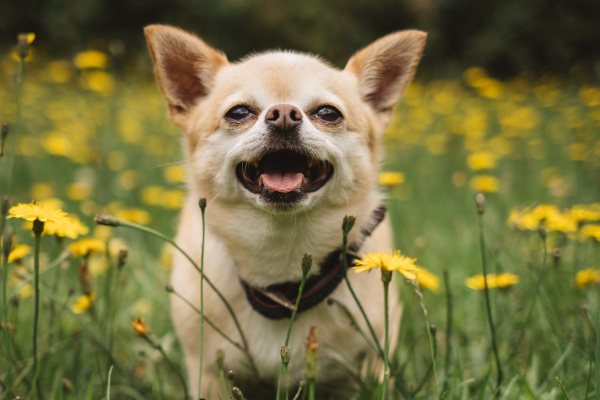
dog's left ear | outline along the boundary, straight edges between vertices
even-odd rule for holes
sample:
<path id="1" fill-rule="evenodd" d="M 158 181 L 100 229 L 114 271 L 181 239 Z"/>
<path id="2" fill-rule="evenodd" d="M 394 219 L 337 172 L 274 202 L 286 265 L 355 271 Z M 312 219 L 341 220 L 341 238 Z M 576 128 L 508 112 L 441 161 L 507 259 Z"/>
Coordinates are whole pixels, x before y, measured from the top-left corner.
<path id="1" fill-rule="evenodd" d="M 229 63 L 225 55 L 213 49 L 200 39 L 179 29 L 162 25 L 149 25 L 144 30 L 155 69 L 155 74 L 159 85 L 167 101 L 171 118 L 176 123 L 183 121 L 188 111 L 200 100 L 209 94 L 215 77 L 219 69 Z"/>
<path id="2" fill-rule="evenodd" d="M 359 90 L 362 97 L 378 113 L 390 114 L 396 104 L 402 96 L 412 79 L 424 48 L 427 34 L 417 30 L 407 30 L 387 35 L 361 50 L 351 57 L 344 70 L 354 73 L 358 79 Z"/>

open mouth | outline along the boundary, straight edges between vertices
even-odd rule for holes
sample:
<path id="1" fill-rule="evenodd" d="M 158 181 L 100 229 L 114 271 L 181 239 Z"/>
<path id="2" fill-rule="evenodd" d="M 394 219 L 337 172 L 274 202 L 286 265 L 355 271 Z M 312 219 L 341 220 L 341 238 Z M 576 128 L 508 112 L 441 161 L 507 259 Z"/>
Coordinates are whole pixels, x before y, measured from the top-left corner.
<path id="1" fill-rule="evenodd" d="M 281 150 L 274 152 L 268 153 L 261 158 L 256 160 L 239 163 L 236 168 L 236 175 L 244 187 L 251 192 L 265 196 L 269 202 L 296 202 L 300 200 L 308 193 L 317 191 L 324 186 L 333 174 L 333 167 L 327 160 L 318 160 L 291 150 Z"/>

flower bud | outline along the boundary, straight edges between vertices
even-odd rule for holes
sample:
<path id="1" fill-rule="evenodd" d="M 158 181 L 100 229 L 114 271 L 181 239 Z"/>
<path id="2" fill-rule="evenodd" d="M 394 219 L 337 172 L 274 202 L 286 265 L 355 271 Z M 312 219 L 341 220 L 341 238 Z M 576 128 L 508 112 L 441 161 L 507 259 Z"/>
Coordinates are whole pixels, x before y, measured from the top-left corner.
<path id="1" fill-rule="evenodd" d="M 127 261 L 128 255 L 128 249 L 127 247 L 123 247 L 119 250 L 118 259 L 118 264 L 117 264 L 119 269 L 123 268 L 123 267 Z"/>
<path id="2" fill-rule="evenodd" d="M 306 346 L 305 375 L 306 380 L 310 382 L 314 382 L 316 380 L 318 371 L 317 363 L 318 355 L 318 351 L 319 345 L 316 334 L 316 327 L 310 327 L 309 336 L 307 337 Z"/>
<path id="3" fill-rule="evenodd" d="M 44 229 L 44 222 L 39 220 L 40 219 L 37 219 L 33 221 L 33 225 L 32 229 L 33 231 L 36 235 L 40 235 L 43 233 Z"/>
<path id="4" fill-rule="evenodd" d="M 15 295 L 11 296 L 10 301 L 13 306 L 13 307 L 18 308 L 20 301 L 20 295 L 18 294 L 13 294 Z"/>
<path id="5" fill-rule="evenodd" d="M 539 226 L 538 231 L 539 234 L 542 239 L 546 239 L 547 235 L 547 231 L 545 227 L 543 226 Z"/>
<path id="6" fill-rule="evenodd" d="M 30 43 L 33 41 L 32 36 L 32 34 L 28 33 L 22 33 L 17 36 L 17 52 L 19 56 L 21 59 L 25 59 L 29 54 Z"/>
<path id="7" fill-rule="evenodd" d="M 204 211 L 206 207 L 207 203 L 207 202 L 206 198 L 200 198 L 199 201 L 199 206 L 202 212 L 203 211 Z"/>
<path id="8" fill-rule="evenodd" d="M 173 293 L 174 291 L 174 289 L 172 285 L 168 284 L 165 287 L 165 291 L 169 293 Z"/>
<path id="9" fill-rule="evenodd" d="M 233 398 L 237 400 L 242 400 L 244 399 L 243 394 L 239 388 L 237 387 L 233 387 L 232 390 Z"/>
<path id="10" fill-rule="evenodd" d="M 228 370 L 227 376 L 228 380 L 233 381 L 233 380 L 235 376 L 234 372 L 231 369 L 229 372 Z"/>
<path id="11" fill-rule="evenodd" d="M 288 347 L 286 346 L 281 346 L 281 356 L 282 362 L 286 367 L 289 363 L 290 359 L 290 351 Z"/>
<path id="12" fill-rule="evenodd" d="M 224 368 L 225 358 L 225 354 L 223 349 L 222 348 L 218 348 L 216 354 L 217 365 L 219 370 L 223 370 Z"/>
<path id="13" fill-rule="evenodd" d="M 482 193 L 477 193 L 475 201 L 475 207 L 478 214 L 483 214 L 485 211 L 486 204 L 485 197 Z"/>
<path id="14" fill-rule="evenodd" d="M 2 197 L 0 208 L 2 215 L 2 216 L 6 216 L 10 207 L 10 198 L 6 195 Z"/>
<path id="15" fill-rule="evenodd" d="M 120 225 L 120 223 L 119 219 L 113 216 L 102 214 L 96 214 L 94 218 L 94 222 L 99 225 L 104 225 L 109 226 L 116 227 Z"/>
<path id="16" fill-rule="evenodd" d="M 437 326 L 433 324 L 429 327 L 431 335 L 435 338 L 437 333 Z"/>
<path id="17" fill-rule="evenodd" d="M 302 270 L 303 274 L 308 274 L 311 268 L 312 264 L 312 256 L 310 253 L 306 253 L 303 257 L 302 264 Z"/>
<path id="18" fill-rule="evenodd" d="M 7 260 L 12 249 L 13 243 L 13 238 L 14 232 L 12 228 L 13 227 L 7 227 L 5 230 L 3 240 L 3 245 L 2 243 L 3 248 L 4 258 Z"/>
<path id="19" fill-rule="evenodd" d="M 344 218 L 342 226 L 343 233 L 347 235 L 350 232 L 354 225 L 356 221 L 356 217 L 352 215 L 346 215 Z"/>

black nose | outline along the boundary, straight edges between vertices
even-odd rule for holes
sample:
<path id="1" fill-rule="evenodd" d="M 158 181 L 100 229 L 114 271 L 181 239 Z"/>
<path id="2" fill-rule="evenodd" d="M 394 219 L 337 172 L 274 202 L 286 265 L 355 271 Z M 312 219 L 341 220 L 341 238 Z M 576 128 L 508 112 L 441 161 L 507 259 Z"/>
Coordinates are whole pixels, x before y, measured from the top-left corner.
<path id="1" fill-rule="evenodd" d="M 296 107 L 289 104 L 279 104 L 270 108 L 267 112 L 265 118 L 266 123 L 271 126 L 277 131 L 281 133 L 285 133 L 297 129 L 302 122 L 302 112 Z"/>

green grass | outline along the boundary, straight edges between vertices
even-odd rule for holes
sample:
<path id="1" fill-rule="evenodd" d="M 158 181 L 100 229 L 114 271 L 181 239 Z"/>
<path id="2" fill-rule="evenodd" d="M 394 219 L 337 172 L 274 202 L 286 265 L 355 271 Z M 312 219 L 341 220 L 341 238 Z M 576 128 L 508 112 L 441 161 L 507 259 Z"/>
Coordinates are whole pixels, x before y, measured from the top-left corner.
<path id="1" fill-rule="evenodd" d="M 437 293 L 422 289 L 429 322 L 436 326 L 434 349 L 438 382 L 444 399 L 579 399 L 600 397 L 600 379 L 595 366 L 599 308 L 598 287 L 578 291 L 572 283 L 577 269 L 600 266 L 600 243 L 549 231 L 549 252 L 559 249 L 561 256 L 557 262 L 549 253 L 546 268 L 542 274 L 543 244 L 537 232 L 514 231 L 506 222 L 512 208 L 548 203 L 563 207 L 600 202 L 600 100 L 579 87 L 546 76 L 536 80 L 494 81 L 471 70 L 462 80 L 414 83 L 397 112 L 397 118 L 385 138 L 384 170 L 404 172 L 405 182 L 388 190 L 387 204 L 394 227 L 396 247 L 439 276 L 446 270 L 452 294 L 452 336 L 448 338 L 446 289 L 443 284 Z M 71 307 L 83 291 L 77 274 L 81 259 L 70 260 L 44 274 L 45 267 L 60 254 L 63 244 L 49 236 L 42 237 L 39 345 L 41 369 L 38 377 L 44 399 L 108 399 L 109 370 L 111 399 L 180 399 L 184 394 L 177 374 L 160 353 L 134 334 L 130 320 L 143 316 L 169 358 L 183 370 L 182 354 L 170 319 L 169 295 L 164 289 L 170 278 L 161 240 L 122 228 L 94 228 L 92 217 L 97 212 L 115 213 L 130 208 L 146 210 L 147 225 L 171 237 L 174 233 L 183 185 L 172 165 L 182 164 L 179 133 L 167 120 L 164 105 L 148 69 L 130 69 L 113 77 L 113 87 L 95 91 L 82 86 L 89 74 L 62 63 L 70 78 L 57 84 L 48 60 L 36 59 L 26 64 L 21 104 L 21 118 L 10 198 L 13 204 L 52 197 L 62 199 L 64 210 L 78 215 L 96 237 L 109 242 L 110 252 L 90 259 L 91 283 L 97 295 L 94 305 L 98 318 L 71 312 Z M 404 389 L 389 392 L 389 399 L 431 399 L 437 396 L 430 345 L 420 300 L 411 286 L 397 277 L 391 283 L 400 290 L 403 307 L 400 339 L 392 358 Z M 466 157 L 477 151 L 491 151 L 498 159 L 497 165 L 486 173 L 499 179 L 499 191 L 487 194 L 487 209 L 483 216 L 488 272 L 509 272 L 520 276 L 520 283 L 507 290 L 490 289 L 490 298 L 504 380 L 496 391 L 496 372 L 483 293 L 465 287 L 465 278 L 481 273 L 478 222 L 470 180 L 478 174 L 467 167 Z M 15 327 L 1 329 L 0 399 L 35 398 L 31 385 L 34 375 L 31 345 L 34 297 L 23 297 L 17 306 L 11 305 L 2 321 Z M 0 92 L 0 120 L 14 124 L 17 62 L 7 56 L 1 59 Z M 21 266 L 8 264 L 10 299 L 33 273 L 33 257 L 28 255 Z M 374 376 L 361 377 L 359 399 L 380 399 L 381 384 Z M 13 143 L 10 133 L 0 169 L 2 195 L 8 189 L 7 163 Z M 15 219 L 6 223 L 14 228 L 18 242 L 33 245 L 33 235 Z M 121 273 L 116 270 L 116 253 L 121 243 L 129 247 L 129 259 Z M 169 194 L 161 204 L 149 200 L 148 187 L 156 187 Z M 240 386 L 248 400 L 265 398 L 250 387 Z M 206 349 L 206 362 L 214 362 L 214 349 Z M 500 96 L 488 91 L 501 84 Z M 539 293 L 532 301 L 540 275 Z"/>

